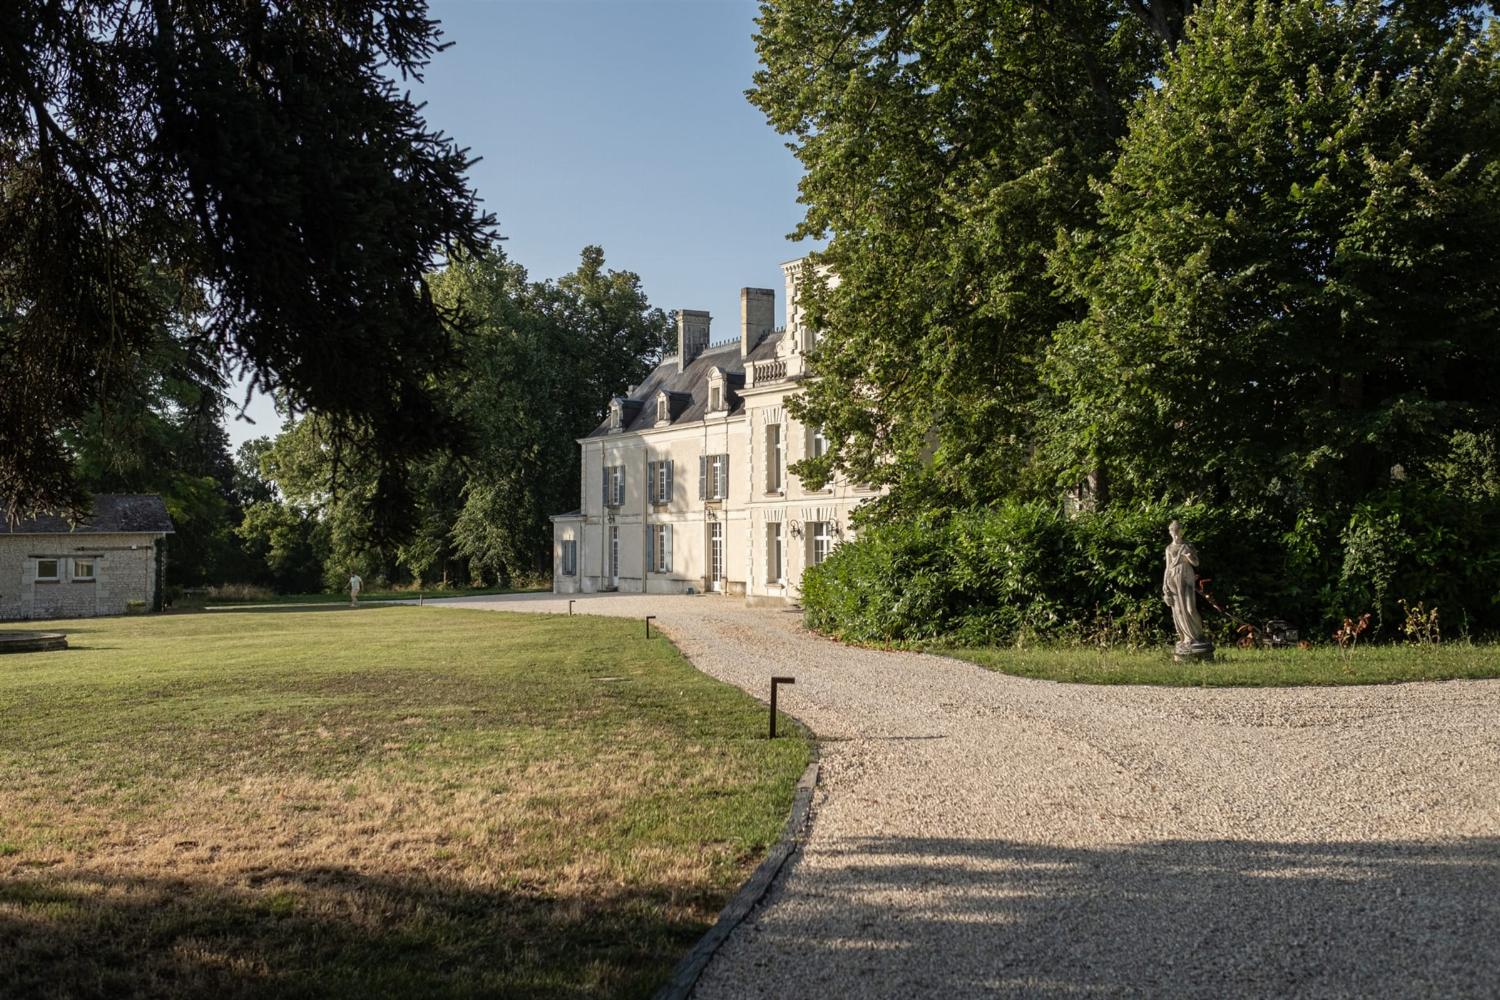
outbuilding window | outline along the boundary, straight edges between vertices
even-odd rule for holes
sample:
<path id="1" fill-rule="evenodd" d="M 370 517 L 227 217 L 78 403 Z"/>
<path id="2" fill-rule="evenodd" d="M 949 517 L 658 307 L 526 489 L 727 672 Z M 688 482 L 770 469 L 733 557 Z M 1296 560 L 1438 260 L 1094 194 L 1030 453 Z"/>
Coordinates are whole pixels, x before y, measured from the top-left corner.
<path id="1" fill-rule="evenodd" d="M 57 582 L 60 578 L 60 572 L 61 560 L 54 558 L 44 558 L 36 560 L 36 580 L 40 582 Z"/>
<path id="2" fill-rule="evenodd" d="M 72 580 L 79 582 L 93 582 L 96 578 L 96 564 L 94 558 L 73 558 L 72 563 Z"/>
<path id="3" fill-rule="evenodd" d="M 577 576 L 577 541 L 572 539 L 568 539 L 561 542 L 561 573 L 565 576 Z"/>

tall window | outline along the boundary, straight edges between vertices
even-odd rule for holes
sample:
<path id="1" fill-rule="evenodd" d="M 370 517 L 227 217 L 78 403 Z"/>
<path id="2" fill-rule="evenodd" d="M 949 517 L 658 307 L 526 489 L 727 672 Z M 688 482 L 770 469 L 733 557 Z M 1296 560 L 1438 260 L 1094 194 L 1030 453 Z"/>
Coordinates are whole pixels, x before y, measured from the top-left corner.
<path id="1" fill-rule="evenodd" d="M 668 399 L 664 396 L 660 396 L 657 402 L 657 423 L 664 423 L 668 422 L 670 413 Z"/>
<path id="2" fill-rule="evenodd" d="M 766 490 L 773 493 L 783 491 L 784 450 L 782 435 L 782 428 L 780 424 L 767 424 L 765 430 L 766 454 Z"/>
<path id="3" fill-rule="evenodd" d="M 699 499 L 706 500 L 724 499 L 728 493 L 728 481 L 729 459 L 728 454 L 700 456 Z"/>
<path id="4" fill-rule="evenodd" d="M 709 403 L 708 408 L 709 412 L 716 412 L 722 409 L 722 389 L 716 385 L 710 388 Z"/>
<path id="5" fill-rule="evenodd" d="M 651 568 L 653 572 L 662 573 L 670 573 L 672 569 L 672 525 L 652 525 L 651 530 Z"/>
<path id="6" fill-rule="evenodd" d="M 810 565 L 817 565 L 825 561 L 831 550 L 833 541 L 832 522 L 821 521 L 810 523 L 809 528 L 811 542 Z"/>
<path id="7" fill-rule="evenodd" d="M 673 460 L 663 460 L 648 463 L 648 488 L 651 503 L 660 505 L 669 503 L 672 495 L 673 481 Z"/>
<path id="8" fill-rule="evenodd" d="M 827 439 L 822 427 L 816 427 L 812 429 L 809 445 L 809 449 L 810 457 L 817 458 L 822 457 L 827 451 Z"/>
<path id="9" fill-rule="evenodd" d="M 603 470 L 603 502 L 605 507 L 620 507 L 624 505 L 625 499 L 625 468 L 622 464 L 617 466 L 605 466 Z"/>
<path id="10" fill-rule="evenodd" d="M 723 525 L 720 521 L 714 521 L 709 524 L 709 555 L 710 589 L 716 591 L 722 590 L 722 582 L 724 571 Z"/>
<path id="11" fill-rule="evenodd" d="M 771 584 L 779 584 L 784 582 L 783 524 L 779 522 L 769 522 L 767 526 L 767 564 L 766 583 Z"/>
<path id="12" fill-rule="evenodd" d="M 561 542 L 561 573 L 565 576 L 577 576 L 577 540 L 567 539 Z"/>

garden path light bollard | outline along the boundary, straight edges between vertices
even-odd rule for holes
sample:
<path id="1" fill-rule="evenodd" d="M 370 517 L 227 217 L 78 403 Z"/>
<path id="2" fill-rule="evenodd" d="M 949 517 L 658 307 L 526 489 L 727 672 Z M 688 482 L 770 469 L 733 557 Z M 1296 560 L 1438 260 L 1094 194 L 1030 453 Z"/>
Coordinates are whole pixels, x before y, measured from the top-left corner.
<path id="1" fill-rule="evenodd" d="M 771 681 L 769 739 L 775 739 L 777 735 L 776 723 L 778 695 L 778 686 L 782 684 L 795 684 L 795 678 L 782 676 L 772 676 Z"/>

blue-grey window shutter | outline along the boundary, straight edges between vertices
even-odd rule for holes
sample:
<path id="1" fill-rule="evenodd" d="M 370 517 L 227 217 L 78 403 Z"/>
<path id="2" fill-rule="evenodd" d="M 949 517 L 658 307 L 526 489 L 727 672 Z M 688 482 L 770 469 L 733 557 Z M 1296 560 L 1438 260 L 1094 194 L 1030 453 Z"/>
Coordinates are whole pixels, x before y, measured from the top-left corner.
<path id="1" fill-rule="evenodd" d="M 708 458 L 707 454 L 700 456 L 699 475 L 699 484 L 698 495 L 700 500 L 704 500 L 708 498 L 707 490 Z"/>
<path id="2" fill-rule="evenodd" d="M 722 479 L 720 486 L 720 497 L 728 498 L 729 486 L 729 456 L 726 452 L 722 457 L 721 471 Z"/>
<path id="3" fill-rule="evenodd" d="M 663 561 L 662 572 L 672 572 L 672 529 L 671 525 L 664 525 L 661 529 L 663 533 Z"/>
<path id="4" fill-rule="evenodd" d="M 661 499 L 663 503 L 670 503 L 673 490 L 673 460 L 666 460 L 664 464 L 664 474 L 663 495 Z"/>
<path id="5" fill-rule="evenodd" d="M 611 494 L 611 486 L 610 481 L 611 467 L 607 466 L 602 466 L 602 504 L 606 507 L 610 506 Z"/>

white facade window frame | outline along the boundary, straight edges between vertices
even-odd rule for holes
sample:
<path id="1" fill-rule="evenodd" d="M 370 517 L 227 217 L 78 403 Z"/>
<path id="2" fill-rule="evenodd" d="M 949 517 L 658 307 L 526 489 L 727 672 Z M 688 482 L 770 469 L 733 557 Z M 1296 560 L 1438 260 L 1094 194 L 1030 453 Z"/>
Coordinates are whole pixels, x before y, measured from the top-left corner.
<path id="1" fill-rule="evenodd" d="M 651 571 L 657 573 L 672 573 L 672 526 L 668 524 L 651 525 Z"/>
<path id="2" fill-rule="evenodd" d="M 625 467 L 621 465 L 603 466 L 603 506 L 607 508 L 619 508 L 624 506 L 625 498 Z"/>
<path id="3" fill-rule="evenodd" d="M 40 557 L 35 560 L 35 582 L 60 582 L 63 559 L 59 557 Z M 50 563 L 52 567 L 50 574 L 44 573 L 43 566 Z"/>
<path id="4" fill-rule="evenodd" d="M 785 445 L 782 425 L 778 423 L 767 423 L 765 427 L 766 473 L 766 492 L 772 494 L 781 494 L 785 490 Z"/>
<path id="5" fill-rule="evenodd" d="M 71 560 L 71 581 L 76 582 L 95 582 L 97 578 L 97 561 L 95 557 L 76 557 Z"/>
<path id="6" fill-rule="evenodd" d="M 671 503 L 673 489 L 673 460 L 669 459 L 648 462 L 648 469 L 650 502 L 654 505 L 663 505 Z"/>
<path id="7" fill-rule="evenodd" d="M 809 558 L 809 565 L 818 565 L 825 561 L 833 548 L 834 538 L 832 521 L 817 521 L 808 525 L 808 532 L 810 549 Z"/>
<path id="8" fill-rule="evenodd" d="M 729 455 L 725 453 L 700 456 L 700 475 L 699 484 L 700 500 L 717 501 L 728 499 L 729 491 Z"/>
<path id="9" fill-rule="evenodd" d="M 561 568 L 561 575 L 572 577 L 577 576 L 577 541 L 573 539 L 565 539 L 560 542 L 561 548 L 560 558 Z"/>
<path id="10" fill-rule="evenodd" d="M 785 552 L 783 523 L 779 521 L 767 522 L 767 584 L 772 585 L 785 585 Z"/>

